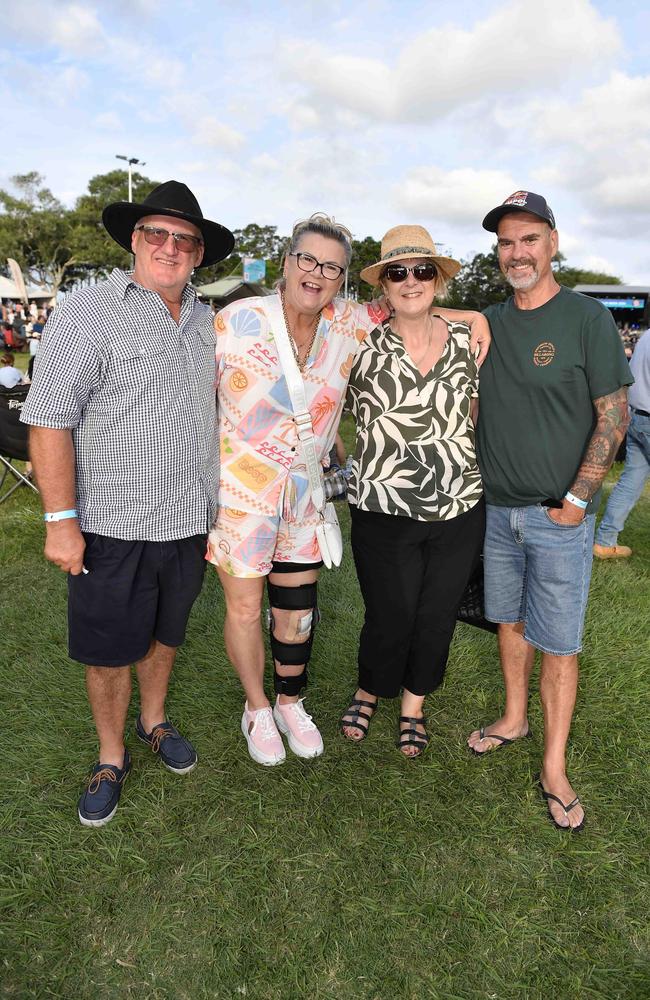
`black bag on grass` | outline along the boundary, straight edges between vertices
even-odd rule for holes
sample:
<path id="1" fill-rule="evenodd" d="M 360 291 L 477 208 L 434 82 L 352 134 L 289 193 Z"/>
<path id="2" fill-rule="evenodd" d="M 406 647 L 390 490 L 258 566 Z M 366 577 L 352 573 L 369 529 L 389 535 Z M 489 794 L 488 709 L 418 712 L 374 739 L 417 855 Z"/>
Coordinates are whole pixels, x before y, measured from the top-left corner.
<path id="1" fill-rule="evenodd" d="M 457 620 L 466 623 L 493 633 L 497 633 L 497 625 L 487 620 L 484 614 L 484 582 L 483 557 L 482 554 L 463 594 L 457 613 Z"/>

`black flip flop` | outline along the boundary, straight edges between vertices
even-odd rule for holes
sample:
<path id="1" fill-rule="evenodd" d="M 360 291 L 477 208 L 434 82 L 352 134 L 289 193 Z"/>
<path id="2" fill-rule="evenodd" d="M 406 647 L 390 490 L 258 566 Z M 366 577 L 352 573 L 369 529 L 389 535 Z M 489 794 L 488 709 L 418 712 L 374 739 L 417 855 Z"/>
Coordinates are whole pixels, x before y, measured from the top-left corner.
<path id="1" fill-rule="evenodd" d="M 551 800 L 559 804 L 563 810 L 567 818 L 570 811 L 580 803 L 580 799 L 576 796 L 570 803 L 566 804 L 557 796 L 546 791 L 543 786 L 540 778 L 538 783 L 543 799 L 547 802 Z M 549 818 L 555 827 L 563 832 L 578 833 L 584 828 L 585 822 L 584 817 L 581 823 L 574 827 L 567 825 L 563 825 L 557 822 L 549 808 L 546 808 Z"/>
<path id="2" fill-rule="evenodd" d="M 498 745 L 492 746 L 487 750 L 481 752 L 471 747 L 469 748 L 475 756 L 482 757 L 494 750 L 499 750 L 514 743 L 519 739 L 532 738 L 532 732 L 530 728 L 524 736 L 513 739 L 501 736 L 495 733 L 485 734 L 485 726 L 481 726 L 479 730 L 480 741 L 485 738 L 499 740 Z"/>

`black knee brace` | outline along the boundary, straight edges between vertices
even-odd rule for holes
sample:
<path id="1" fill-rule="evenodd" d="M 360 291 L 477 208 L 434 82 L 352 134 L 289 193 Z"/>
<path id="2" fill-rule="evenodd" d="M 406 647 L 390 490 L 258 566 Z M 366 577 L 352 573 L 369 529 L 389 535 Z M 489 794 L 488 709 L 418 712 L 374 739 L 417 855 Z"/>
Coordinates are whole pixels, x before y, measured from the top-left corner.
<path id="1" fill-rule="evenodd" d="M 274 688 L 276 692 L 288 695 L 297 695 L 307 683 L 307 664 L 310 658 L 315 626 L 319 619 L 317 603 L 317 583 L 303 584 L 295 587 L 281 586 L 272 583 L 267 579 L 267 589 L 270 603 L 269 616 L 270 646 L 274 660 L 282 665 L 291 666 L 304 664 L 304 668 L 300 675 L 289 677 L 280 676 L 274 666 Z M 306 634 L 303 642 L 287 643 L 279 640 L 274 636 L 273 608 L 281 610 L 304 612 L 301 623 L 305 622 L 304 630 L 300 628 L 300 634 Z"/>

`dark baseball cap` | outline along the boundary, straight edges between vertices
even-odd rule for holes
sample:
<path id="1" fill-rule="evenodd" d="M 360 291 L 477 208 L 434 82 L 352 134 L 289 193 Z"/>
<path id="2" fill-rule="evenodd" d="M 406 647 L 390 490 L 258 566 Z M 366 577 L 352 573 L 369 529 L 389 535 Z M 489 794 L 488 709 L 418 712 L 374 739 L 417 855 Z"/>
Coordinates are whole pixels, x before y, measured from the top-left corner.
<path id="1" fill-rule="evenodd" d="M 550 225 L 552 229 L 556 228 L 555 218 L 551 209 L 543 196 L 528 191 L 516 191 L 507 198 L 502 204 L 488 213 L 485 217 L 482 224 L 485 230 L 496 233 L 499 222 L 503 216 L 509 213 L 519 211 L 534 214 Z"/>

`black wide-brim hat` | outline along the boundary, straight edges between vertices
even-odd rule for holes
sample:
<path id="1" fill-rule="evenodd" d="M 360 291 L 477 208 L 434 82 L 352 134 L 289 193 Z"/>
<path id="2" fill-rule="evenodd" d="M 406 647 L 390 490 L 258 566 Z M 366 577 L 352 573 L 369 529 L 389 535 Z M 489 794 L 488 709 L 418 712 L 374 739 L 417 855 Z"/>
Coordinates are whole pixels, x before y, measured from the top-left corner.
<path id="1" fill-rule="evenodd" d="M 134 228 L 141 218 L 152 215 L 162 215 L 184 220 L 193 224 L 201 231 L 205 245 L 203 258 L 198 267 L 207 267 L 227 257 L 234 248 L 234 235 L 230 230 L 218 223 L 205 219 L 195 196 L 185 184 L 171 180 L 154 188 L 142 203 L 118 202 L 110 204 L 103 210 L 102 221 L 109 235 L 121 246 L 131 253 L 131 239 Z"/>

